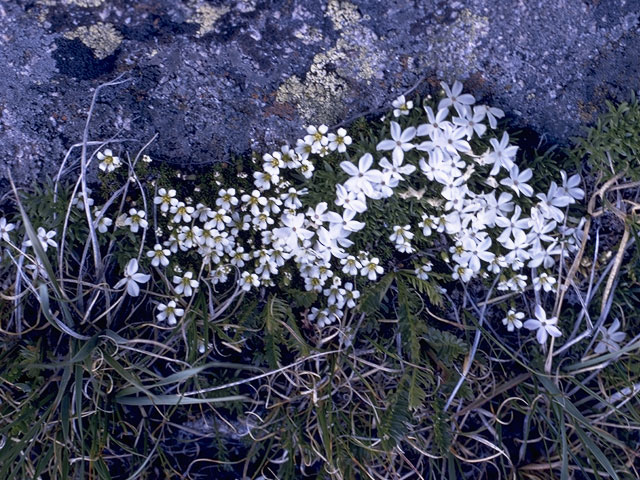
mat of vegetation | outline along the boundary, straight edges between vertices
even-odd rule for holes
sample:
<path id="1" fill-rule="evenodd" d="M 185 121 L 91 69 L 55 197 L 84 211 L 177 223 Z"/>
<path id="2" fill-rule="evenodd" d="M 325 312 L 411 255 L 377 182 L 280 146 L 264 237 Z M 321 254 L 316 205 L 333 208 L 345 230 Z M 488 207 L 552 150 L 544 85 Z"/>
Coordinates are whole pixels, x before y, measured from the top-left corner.
<path id="1" fill-rule="evenodd" d="M 121 479 L 185 478 L 315 479 L 503 478 L 542 479 L 638 478 L 640 441 L 640 295 L 638 249 L 640 177 L 640 106 L 635 99 L 614 107 L 570 149 L 550 148 L 508 128 L 501 110 L 477 103 L 459 82 L 443 86 L 438 98 L 400 96 L 387 115 L 335 128 L 306 125 L 304 137 L 275 151 L 187 172 L 155 162 L 146 153 L 117 138 L 102 141 L 89 138 L 92 109 L 103 88 L 115 88 L 116 81 L 96 89 L 82 140 L 64 157 L 57 176 L 27 190 L 15 188 L 0 204 L 0 478 Z"/>

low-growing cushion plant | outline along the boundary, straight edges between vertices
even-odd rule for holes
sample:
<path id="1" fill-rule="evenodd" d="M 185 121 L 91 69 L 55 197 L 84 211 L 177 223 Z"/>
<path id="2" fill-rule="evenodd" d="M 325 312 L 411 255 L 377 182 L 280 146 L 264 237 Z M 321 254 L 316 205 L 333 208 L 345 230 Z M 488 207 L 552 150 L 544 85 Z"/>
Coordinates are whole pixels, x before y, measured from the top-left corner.
<path id="1" fill-rule="evenodd" d="M 153 162 L 144 147 L 130 156 L 124 143 L 88 141 L 89 121 L 82 142 L 71 149 L 56 179 L 27 193 L 15 189 L 0 221 L 3 285 L 1 305 L 3 341 L 0 393 L 0 478 L 216 478 L 226 472 L 234 478 L 637 478 L 639 367 L 631 360 L 638 347 L 637 223 L 639 110 L 636 100 L 611 109 L 571 152 L 523 152 L 505 129 L 501 110 L 480 104 L 456 82 L 433 96 L 395 99 L 392 111 L 380 119 L 361 119 L 343 129 L 307 125 L 304 137 L 271 153 L 252 155 L 193 174 Z"/>

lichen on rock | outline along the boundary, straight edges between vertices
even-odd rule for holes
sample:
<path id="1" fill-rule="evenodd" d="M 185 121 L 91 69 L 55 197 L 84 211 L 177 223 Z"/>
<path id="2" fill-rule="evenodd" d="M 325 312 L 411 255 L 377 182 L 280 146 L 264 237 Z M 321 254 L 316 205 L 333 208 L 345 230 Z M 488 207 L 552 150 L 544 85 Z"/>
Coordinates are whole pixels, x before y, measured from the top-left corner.
<path id="1" fill-rule="evenodd" d="M 220 6 L 218 7 L 207 4 L 201 4 L 199 5 L 195 5 L 195 14 L 186 22 L 198 24 L 199 28 L 196 34 L 197 36 L 201 37 L 213 31 L 216 23 L 221 17 L 230 11 L 229 6 Z"/>
<path id="2" fill-rule="evenodd" d="M 97 59 L 103 59 L 109 56 L 115 52 L 122 42 L 123 37 L 117 29 L 112 24 L 99 22 L 90 26 L 81 26 L 72 31 L 65 33 L 64 37 L 70 40 L 77 39 L 92 50 Z"/>
<path id="3" fill-rule="evenodd" d="M 353 82 L 348 82 L 344 79 L 355 79 L 369 83 L 372 79 L 380 76 L 383 60 L 374 47 L 377 37 L 374 32 L 361 24 L 362 17 L 356 6 L 346 1 L 330 0 L 325 13 L 340 34 L 334 47 L 315 55 L 311 66 L 303 79 L 296 76 L 289 77 L 278 89 L 275 99 L 281 103 L 294 103 L 301 117 L 306 121 L 333 123 L 344 113 L 345 101 L 356 93 Z"/>

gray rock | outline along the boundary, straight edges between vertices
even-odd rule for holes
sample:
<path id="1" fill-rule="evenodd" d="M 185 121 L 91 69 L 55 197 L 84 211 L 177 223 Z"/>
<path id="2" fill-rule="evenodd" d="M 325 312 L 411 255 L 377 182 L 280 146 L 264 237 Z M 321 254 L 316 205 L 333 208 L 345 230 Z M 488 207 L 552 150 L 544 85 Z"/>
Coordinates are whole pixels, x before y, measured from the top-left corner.
<path id="1" fill-rule="evenodd" d="M 272 147 L 301 136 L 304 123 L 335 123 L 362 113 L 387 107 L 391 100 L 423 78 L 419 91 L 436 88 L 439 80 L 464 79 L 468 91 L 514 115 L 514 121 L 563 142 L 593 120 L 607 99 L 623 99 L 640 87 L 640 0 L 499 0 L 434 1 L 406 0 L 231 0 L 225 1 L 173 0 L 5 0 L 0 3 L 0 160 L 23 185 L 57 169 L 66 150 L 80 139 L 94 87 L 123 73 L 132 81 L 103 91 L 99 98 L 90 132 L 91 140 L 107 140 L 115 136 L 129 140 L 115 148 L 135 151 L 156 133 L 160 134 L 148 153 L 155 159 L 185 166 L 224 161 L 232 155 Z"/>

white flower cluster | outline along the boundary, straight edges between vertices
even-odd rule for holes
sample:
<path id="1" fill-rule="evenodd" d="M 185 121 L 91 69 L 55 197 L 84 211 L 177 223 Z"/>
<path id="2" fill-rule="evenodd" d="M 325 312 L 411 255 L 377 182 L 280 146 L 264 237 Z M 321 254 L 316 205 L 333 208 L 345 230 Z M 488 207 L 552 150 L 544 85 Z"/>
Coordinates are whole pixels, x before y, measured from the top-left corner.
<path id="1" fill-rule="evenodd" d="M 566 207 L 584 197 L 578 176 L 568 177 L 563 171 L 560 185 L 553 181 L 546 192 L 536 193 L 529 183 L 533 172 L 516 165 L 517 146 L 511 145 L 505 132 L 500 139 L 490 138 L 488 151 L 474 152 L 471 143 L 496 127 L 503 111 L 475 103 L 474 96 L 462 93 L 462 85 L 457 81 L 452 88 L 442 83 L 446 95 L 435 112 L 427 105 L 423 122 L 404 128 L 396 121 L 390 121 L 390 138 L 379 142 L 375 152 L 366 152 L 356 161 L 351 160 L 346 149 L 353 141 L 342 127 L 332 134 L 325 125 L 307 127 L 307 135 L 292 147 L 285 145 L 279 151 L 263 155 L 262 168 L 253 173 L 254 190 L 245 192 L 229 188 L 219 190 L 215 205 L 193 204 L 190 199 L 177 199 L 175 190 L 160 188 L 153 200 L 164 216 L 169 216 L 168 237 L 147 253 L 154 267 L 169 267 L 169 257 L 179 251 L 197 251 L 213 284 L 227 282 L 234 268 L 238 270 L 236 281 L 242 290 L 274 285 L 280 273 L 286 273 L 289 282 L 297 273 L 305 289 L 325 296 L 324 307 L 314 307 L 308 317 L 322 327 L 341 318 L 359 296 L 355 280 L 358 275 L 374 282 L 385 270 L 379 259 L 365 251 L 349 251 L 354 244 L 350 237 L 367 225 L 357 217 L 367 211 L 370 203 L 395 196 L 400 183 L 424 185 L 430 191 L 429 210 L 421 212 L 415 224 L 392 225 L 388 238 L 400 253 L 420 256 L 415 275 L 426 280 L 433 266 L 424 251 L 435 243 L 428 239 L 436 233 L 450 237 L 449 261 L 453 278 L 468 283 L 472 278 L 500 275 L 498 289 L 521 292 L 530 284 L 524 267 L 531 268 L 531 282 L 536 291 L 550 292 L 555 282 L 550 272 L 537 271 L 553 267 L 557 260 L 575 250 L 580 229 L 566 217 Z M 312 206 L 304 203 L 307 188 L 297 188 L 295 178 L 312 179 L 314 172 L 313 156 L 323 157 L 332 152 L 348 157 L 339 164 L 346 177 L 345 182 L 335 185 L 335 196 Z M 176 295 L 192 296 L 202 279 L 189 272 L 173 278 Z M 144 211 L 132 209 L 117 222 L 134 232 L 148 227 Z M 408 119 L 414 105 L 401 97 L 394 102 L 394 118 Z M 522 326 L 519 315 L 512 313 L 508 324 L 510 328 Z"/>

